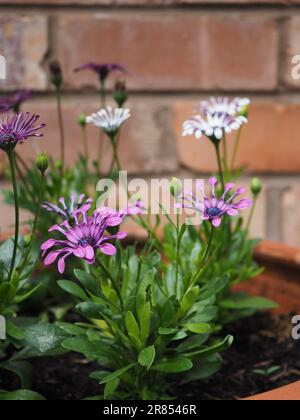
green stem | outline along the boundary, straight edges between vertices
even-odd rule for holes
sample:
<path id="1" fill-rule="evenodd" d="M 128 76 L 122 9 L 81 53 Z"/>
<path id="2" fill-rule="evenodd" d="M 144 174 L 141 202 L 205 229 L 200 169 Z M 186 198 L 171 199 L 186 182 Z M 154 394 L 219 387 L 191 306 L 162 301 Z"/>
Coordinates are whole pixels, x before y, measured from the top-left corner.
<path id="1" fill-rule="evenodd" d="M 87 163 L 89 160 L 89 151 L 88 147 L 87 132 L 86 126 L 85 126 L 83 127 L 82 128 L 82 132 L 83 138 L 84 150 L 85 156 Z"/>
<path id="2" fill-rule="evenodd" d="M 120 172 L 121 170 L 121 165 L 119 156 L 118 151 L 117 139 L 116 136 L 112 137 L 111 139 L 113 151 L 114 164 L 116 164 L 117 171 Z"/>
<path id="3" fill-rule="evenodd" d="M 245 234 L 245 240 L 248 237 L 249 231 L 253 217 L 255 212 L 257 201 L 257 197 L 254 197 L 253 205 L 250 212 L 248 220 L 246 227 Z"/>
<path id="4" fill-rule="evenodd" d="M 20 220 L 19 219 L 19 205 L 18 194 L 16 178 L 15 167 L 15 155 L 14 150 L 10 149 L 7 153 L 9 161 L 13 188 L 15 207 L 15 230 L 14 247 L 13 252 L 10 269 L 9 273 L 8 282 L 10 281 L 15 267 L 16 258 L 18 245 L 19 233 Z"/>
<path id="5" fill-rule="evenodd" d="M 218 162 L 219 174 L 222 186 L 222 189 L 225 190 L 225 187 L 224 178 L 222 165 L 220 151 L 220 142 L 217 142 L 213 144 L 215 144 L 217 159 Z"/>
<path id="6" fill-rule="evenodd" d="M 57 112 L 58 114 L 59 129 L 60 133 L 60 152 L 61 166 L 61 171 L 62 175 L 64 173 L 65 161 L 65 134 L 64 129 L 63 118 L 61 102 L 61 89 L 58 85 L 56 88 Z"/>
<path id="7" fill-rule="evenodd" d="M 198 279 L 203 269 L 203 265 L 204 265 L 208 257 L 211 250 L 212 245 L 213 241 L 214 233 L 214 228 L 211 224 L 211 230 L 208 242 L 205 253 L 201 261 L 199 269 L 196 273 L 194 277 L 193 276 L 191 284 L 193 287 L 193 285 Z"/>
<path id="8" fill-rule="evenodd" d="M 180 251 L 180 247 L 179 236 L 180 232 L 179 228 L 180 224 L 180 216 L 178 212 L 176 215 L 176 232 L 177 236 L 176 247 L 176 274 L 175 291 L 176 295 L 178 291 L 178 286 L 179 268 Z"/>
<path id="9" fill-rule="evenodd" d="M 117 294 L 122 308 L 123 308 L 123 301 L 120 290 L 115 280 L 112 275 L 111 275 L 107 269 L 102 263 L 102 262 L 98 260 L 100 267 L 105 274 L 110 280 L 115 289 L 115 290 Z"/>
<path id="10" fill-rule="evenodd" d="M 41 206 L 44 194 L 45 186 L 45 175 L 46 174 L 42 173 L 40 182 L 40 186 L 38 199 L 35 212 L 35 216 L 31 232 L 31 240 L 24 258 L 23 263 L 21 267 L 20 271 L 21 273 L 26 265 L 26 264 L 32 248 L 34 240 L 34 236 L 36 232 L 41 210 Z"/>
<path id="11" fill-rule="evenodd" d="M 223 149 L 224 157 L 225 167 L 227 168 L 228 157 L 228 153 L 227 142 L 226 134 L 224 134 L 223 141 Z"/>
<path id="12" fill-rule="evenodd" d="M 239 147 L 240 140 L 241 136 L 241 132 L 242 128 L 240 127 L 237 133 L 237 137 L 236 135 L 234 150 L 232 158 L 231 167 L 231 171 L 233 174 L 234 170 L 235 164 L 237 156 L 237 154 Z"/>
<path id="13" fill-rule="evenodd" d="M 104 134 L 101 129 L 100 131 L 99 129 L 99 137 L 98 156 L 98 172 L 99 176 L 101 174 L 102 164 L 102 160 L 104 144 Z M 100 103 L 101 109 L 104 109 L 106 106 L 106 97 L 105 82 L 104 80 L 100 80 Z"/>

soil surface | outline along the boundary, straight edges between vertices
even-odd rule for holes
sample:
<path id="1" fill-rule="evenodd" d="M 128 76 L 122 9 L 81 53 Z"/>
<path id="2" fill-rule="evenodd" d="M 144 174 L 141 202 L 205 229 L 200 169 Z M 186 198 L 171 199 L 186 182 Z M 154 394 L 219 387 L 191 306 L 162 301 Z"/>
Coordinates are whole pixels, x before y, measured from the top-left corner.
<path id="1" fill-rule="evenodd" d="M 231 349 L 223 353 L 224 365 L 220 372 L 208 381 L 177 385 L 173 393 L 179 399 L 208 400 L 234 400 L 264 392 L 300 379 L 300 341 L 294 341 L 291 337 L 291 315 L 279 316 L 272 316 L 268 314 L 259 314 L 252 317 L 227 326 L 224 335 L 228 333 L 234 335 L 235 341 Z M 95 370 L 100 370 L 98 366 L 93 365 L 77 354 L 70 353 L 63 356 L 52 358 L 40 358 L 32 361 L 35 374 L 33 389 L 42 394 L 47 400 L 79 400 L 87 397 L 99 395 L 101 388 L 97 383 L 89 378 L 89 374 Z M 2 371 L 0 378 L 0 390 L 2 386 L 13 389 L 15 385 L 7 374 Z"/>

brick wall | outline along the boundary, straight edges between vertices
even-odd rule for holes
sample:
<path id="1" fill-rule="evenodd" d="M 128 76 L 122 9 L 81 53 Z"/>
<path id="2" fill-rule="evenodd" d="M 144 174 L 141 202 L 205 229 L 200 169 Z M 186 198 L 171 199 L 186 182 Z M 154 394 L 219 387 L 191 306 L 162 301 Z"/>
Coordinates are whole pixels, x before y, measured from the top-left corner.
<path id="1" fill-rule="evenodd" d="M 294 80 L 291 75 L 291 57 L 300 53 L 300 0 L 17 0 L 0 0 L 0 53 L 8 58 L 8 80 L 0 82 L 1 92 L 27 87 L 36 92 L 27 109 L 40 113 L 48 126 L 44 140 L 23 147 L 22 153 L 29 158 L 39 149 L 51 151 L 55 154 L 58 149 L 58 132 L 55 113 L 55 103 L 46 76 L 47 63 L 54 58 L 61 60 L 65 74 L 65 117 L 67 125 L 68 158 L 70 163 L 74 162 L 76 146 L 81 147 L 81 136 L 75 120 L 80 113 L 93 111 L 98 107 L 97 80 L 87 73 L 75 74 L 72 70 L 79 64 L 92 60 L 120 62 L 130 69 L 128 84 L 131 91 L 130 106 L 133 110 L 133 115 L 122 141 L 122 161 L 131 173 L 148 176 L 184 176 L 207 173 L 216 167 L 208 142 L 197 142 L 180 136 L 181 123 L 191 112 L 196 101 L 212 94 L 247 95 L 253 100 L 250 122 L 245 131 L 239 160 L 248 167 L 247 181 L 253 173 L 260 174 L 265 182 L 265 189 L 260 201 L 252 233 L 300 247 L 300 220 L 297 216 L 297 204 L 300 199 L 300 100 L 300 80 Z M 14 220 L 3 204 L 0 208 L 2 230 Z M 90 130 L 90 147 L 96 144 L 94 131 Z"/>

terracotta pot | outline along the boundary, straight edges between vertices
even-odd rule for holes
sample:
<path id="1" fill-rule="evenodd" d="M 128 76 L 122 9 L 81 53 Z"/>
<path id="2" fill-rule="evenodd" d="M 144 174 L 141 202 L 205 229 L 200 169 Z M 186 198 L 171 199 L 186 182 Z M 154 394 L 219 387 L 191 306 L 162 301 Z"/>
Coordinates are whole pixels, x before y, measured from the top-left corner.
<path id="1" fill-rule="evenodd" d="M 300 315 L 300 250 L 285 245 L 267 241 L 263 241 L 257 248 L 255 252 L 255 256 L 257 261 L 266 268 L 264 273 L 260 276 L 238 287 L 237 290 L 246 291 L 254 295 L 260 295 L 274 300 L 280 304 L 279 309 L 275 311 L 278 313 L 287 313 L 294 312 Z M 300 400 L 300 381 L 278 389 L 246 399 L 247 400 Z"/>

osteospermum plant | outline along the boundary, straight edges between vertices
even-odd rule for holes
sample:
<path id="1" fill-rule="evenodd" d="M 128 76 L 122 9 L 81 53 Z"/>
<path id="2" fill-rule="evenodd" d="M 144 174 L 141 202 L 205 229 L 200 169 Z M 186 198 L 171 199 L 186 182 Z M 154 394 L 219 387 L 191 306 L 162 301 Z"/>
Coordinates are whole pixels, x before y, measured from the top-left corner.
<path id="1" fill-rule="evenodd" d="M 28 168 L 16 151 L 20 144 L 32 138 L 42 136 L 45 125 L 38 123 L 38 114 L 13 113 L 23 102 L 22 94 L 3 103 L 2 109 L 12 114 L 4 115 L 0 122 L 0 149 L 7 154 L 10 165 L 16 220 L 15 238 L 6 251 L 6 267 L 0 266 L 3 279 L 9 284 L 7 292 L 0 294 L 0 311 L 16 318 L 18 303 L 39 288 L 44 286 L 44 302 L 51 301 L 56 309 L 43 308 L 43 319 L 51 313 L 56 315 L 55 323 L 36 326 L 32 335 L 38 343 L 29 344 L 44 349 L 45 337 L 51 351 L 77 351 L 100 366 L 90 377 L 102 385 L 96 398 L 113 399 L 160 399 L 173 397 L 172 390 L 178 381 L 188 382 L 207 379 L 222 367 L 221 353 L 233 345 L 233 337 L 222 333 L 225 323 L 253 314 L 257 309 L 274 307 L 273 303 L 263 299 L 235 293 L 232 286 L 256 276 L 260 271 L 252 256 L 256 240 L 248 239 L 253 212 L 263 186 L 257 178 L 252 181 L 249 196 L 237 180 L 236 160 L 242 129 L 248 122 L 249 98 L 211 98 L 198 104 L 196 114 L 183 123 L 183 135 L 209 141 L 214 144 L 219 170 L 209 178 L 204 196 L 183 190 L 181 182 L 173 177 L 169 193 L 176 202 L 173 216 L 167 215 L 167 223 L 160 229 L 160 217 L 153 223 L 147 215 L 142 196 L 120 209 L 96 206 L 98 196 L 90 193 L 100 175 L 112 179 L 121 168 L 120 149 L 121 131 L 131 116 L 130 108 L 124 108 L 128 97 L 125 82 L 117 78 L 112 98 L 117 103 L 115 108 L 107 105 L 106 80 L 116 73 L 126 74 L 125 68 L 118 64 L 89 63 L 79 67 L 77 71 L 90 70 L 98 76 L 100 87 L 100 110 L 88 116 L 80 110 L 78 123 L 82 129 L 84 155 L 80 154 L 77 164 L 69 168 L 65 156 L 65 138 L 63 104 L 63 71 L 59 63 L 54 62 L 49 65 L 49 78 L 55 88 L 60 132 L 60 161 L 40 154 L 35 164 Z M 99 156 L 103 157 L 103 142 L 110 140 L 113 150 L 113 161 L 108 172 L 104 172 L 99 158 L 91 163 L 89 146 L 92 141 L 99 144 Z M 143 247 L 128 245 L 128 232 L 124 222 L 128 217 L 146 230 L 147 238 Z M 23 289 L 24 284 L 30 283 L 37 248 L 45 268 L 39 267 L 39 271 L 50 278 L 48 290 L 40 281 L 25 293 Z M 19 204 L 34 214 L 28 237 L 19 239 Z M 184 217 L 180 217 L 179 210 L 187 208 L 199 214 L 200 226 L 190 226 Z M 226 135 L 236 136 L 233 156 L 228 156 Z M 27 339 L 19 330 L 11 329 L 12 333 L 19 336 L 18 348 L 22 348 Z M 87 139 L 86 124 L 95 125 L 97 136 Z M 62 295 L 53 293 L 54 282 L 69 295 Z M 67 311 L 77 312 L 76 317 L 63 317 Z M 1 299 L 2 295 L 14 297 L 8 302 Z M 71 324 L 66 320 L 75 318 L 78 322 Z M 30 354 L 36 354 L 37 350 L 30 347 Z M 15 296 L 10 290 L 17 285 Z M 16 171 L 20 179 L 19 186 L 16 181 Z"/>

